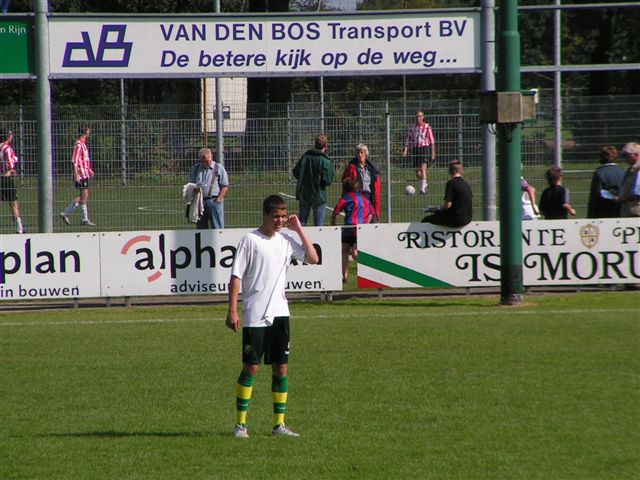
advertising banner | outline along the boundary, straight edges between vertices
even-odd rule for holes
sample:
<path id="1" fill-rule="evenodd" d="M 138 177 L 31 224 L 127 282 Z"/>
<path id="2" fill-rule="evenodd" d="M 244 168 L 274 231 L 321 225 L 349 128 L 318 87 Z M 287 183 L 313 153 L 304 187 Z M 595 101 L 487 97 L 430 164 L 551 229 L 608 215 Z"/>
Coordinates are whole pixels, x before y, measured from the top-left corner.
<path id="1" fill-rule="evenodd" d="M 102 296 L 213 294 L 226 294 L 232 265 L 237 246 L 242 236 L 254 229 L 226 229 L 222 230 L 202 230 L 101 233 Z M 321 265 L 292 264 L 287 274 L 287 291 L 333 291 L 342 289 L 340 266 L 340 231 L 336 228 L 305 228 L 322 258 Z"/>
<path id="2" fill-rule="evenodd" d="M 110 232 L 82 234 L 3 235 L 0 247 L 0 300 L 134 296 L 213 294 L 226 294 L 231 268 L 237 246 L 242 236 L 253 229 L 226 229 L 221 230 L 148 231 L 134 232 Z M 308 265 L 292 262 L 287 274 L 287 292 L 342 291 L 340 235 L 340 227 L 306 227 L 321 260 L 319 265 Z"/>
<path id="3" fill-rule="evenodd" d="M 17 17 L 12 15 L 10 16 L 0 16 L 0 79 L 7 78 L 19 79 L 24 78 L 28 79 L 35 74 L 34 60 L 33 56 L 34 48 L 34 26 L 33 17 Z"/>
<path id="4" fill-rule="evenodd" d="M 99 239 L 97 233 L 66 234 L 3 235 L 0 244 L 0 300 L 14 300 L 95 297 L 101 296 L 100 277 Z"/>
<path id="5" fill-rule="evenodd" d="M 461 229 L 456 229 L 421 223 L 362 225 L 358 232 L 358 286 L 362 288 L 451 287 L 497 286 L 500 282 L 500 245 L 499 222 L 474 222 Z M 621 219 L 533 221 L 523 222 L 522 242 L 523 254 L 523 282 L 525 286 L 546 285 L 576 285 L 640 283 L 640 226 L 637 219 Z"/>
<path id="6" fill-rule="evenodd" d="M 480 11 L 455 9 L 447 11 L 418 11 L 397 13 L 379 12 L 359 12 L 355 14 L 275 15 L 161 16 L 74 16 L 52 15 L 50 19 L 50 69 L 52 78 L 154 77 L 278 76 L 428 73 L 464 73 L 480 71 Z"/>

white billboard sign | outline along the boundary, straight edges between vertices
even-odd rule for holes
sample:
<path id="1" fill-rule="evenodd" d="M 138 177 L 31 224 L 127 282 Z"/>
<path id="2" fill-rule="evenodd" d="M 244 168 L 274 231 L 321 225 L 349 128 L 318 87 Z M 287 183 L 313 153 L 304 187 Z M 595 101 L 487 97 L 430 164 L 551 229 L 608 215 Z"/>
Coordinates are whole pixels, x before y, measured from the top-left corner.
<path id="1" fill-rule="evenodd" d="M 100 297 L 100 262 L 98 233 L 87 233 L 79 234 L 67 233 L 52 235 L 46 234 L 24 235 L 2 235 L 0 245 L 0 300 L 15 300 L 63 298 Z"/>
<path id="2" fill-rule="evenodd" d="M 457 9 L 446 11 L 414 11 L 405 13 L 361 12 L 350 14 L 285 15 L 152 16 L 73 16 L 51 15 L 49 23 L 50 75 L 54 78 L 266 76 L 280 76 L 427 73 L 464 73 L 480 71 L 480 14 L 478 10 Z"/>
<path id="3" fill-rule="evenodd" d="M 145 295 L 226 294 L 232 264 L 239 241 L 251 229 L 226 229 L 220 230 L 155 231 L 139 232 L 101 233 L 102 292 L 104 296 Z M 339 267 L 340 263 L 340 234 L 337 228 L 306 228 L 317 250 L 321 252 L 323 262 L 319 265 L 293 264 L 287 273 L 287 291 L 311 291 L 342 290 L 342 285 Z"/>
<path id="4" fill-rule="evenodd" d="M 500 284 L 500 245 L 499 222 L 474 222 L 460 230 L 423 223 L 360 225 L 358 235 L 358 286 L 362 288 L 445 287 L 495 286 Z M 523 222 L 522 242 L 523 254 L 523 282 L 525 286 L 546 285 L 574 285 L 640 283 L 640 226 L 637 219 L 626 219 L 531 221 Z"/>
<path id="5" fill-rule="evenodd" d="M 0 247 L 0 300 L 167 295 L 225 294 L 238 241 L 251 229 L 226 229 L 221 230 L 148 231 L 136 232 L 111 232 L 84 234 L 3 235 Z M 287 275 L 287 292 L 331 291 L 342 290 L 341 272 L 340 231 L 338 227 L 306 228 L 321 258 L 321 265 L 292 264 Z"/>

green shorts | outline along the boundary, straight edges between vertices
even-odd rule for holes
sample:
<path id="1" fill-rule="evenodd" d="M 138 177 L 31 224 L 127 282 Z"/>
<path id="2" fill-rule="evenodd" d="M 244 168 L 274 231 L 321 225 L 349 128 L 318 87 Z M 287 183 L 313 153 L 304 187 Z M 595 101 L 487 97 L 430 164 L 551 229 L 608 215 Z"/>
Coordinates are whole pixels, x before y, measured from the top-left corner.
<path id="1" fill-rule="evenodd" d="M 288 364 L 290 336 L 289 317 L 275 317 L 273 324 L 267 327 L 243 327 L 242 332 L 242 343 L 243 347 L 242 356 L 242 362 L 246 364 L 259 364 L 264 355 L 264 364 Z"/>

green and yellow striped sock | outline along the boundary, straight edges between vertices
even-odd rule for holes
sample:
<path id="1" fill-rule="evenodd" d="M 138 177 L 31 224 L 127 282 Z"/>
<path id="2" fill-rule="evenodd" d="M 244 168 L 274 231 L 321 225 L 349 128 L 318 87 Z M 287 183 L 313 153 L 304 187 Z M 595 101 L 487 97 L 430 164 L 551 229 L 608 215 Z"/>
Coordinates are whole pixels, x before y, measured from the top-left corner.
<path id="1" fill-rule="evenodd" d="M 284 423 L 288 393 L 288 377 L 280 377 L 272 376 L 272 393 L 274 417 L 274 426 L 276 426 Z"/>
<path id="2" fill-rule="evenodd" d="M 251 397 L 252 393 L 252 387 L 256 377 L 249 375 L 242 371 L 238 379 L 236 387 L 236 424 L 245 425 Z"/>

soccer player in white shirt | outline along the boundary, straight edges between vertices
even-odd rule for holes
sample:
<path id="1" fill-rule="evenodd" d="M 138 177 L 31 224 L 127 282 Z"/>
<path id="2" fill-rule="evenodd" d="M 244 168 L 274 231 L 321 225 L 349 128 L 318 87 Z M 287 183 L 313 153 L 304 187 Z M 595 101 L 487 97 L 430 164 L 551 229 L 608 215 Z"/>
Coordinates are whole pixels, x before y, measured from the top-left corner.
<path id="1" fill-rule="evenodd" d="M 225 324 L 235 332 L 242 326 L 242 355 L 243 367 L 236 386 L 236 424 L 233 435 L 239 438 L 248 438 L 246 421 L 253 385 L 263 355 L 264 363 L 272 365 L 272 394 L 274 413 L 273 435 L 298 436 L 284 422 L 288 392 L 289 314 L 288 302 L 285 296 L 286 273 L 293 258 L 313 265 L 319 262 L 319 257 L 311 241 L 297 216 L 288 214 L 285 200 L 277 195 L 272 195 L 263 200 L 263 221 L 260 227 L 244 236 L 239 243 L 232 268 L 229 286 L 229 308 Z M 241 286 L 242 288 L 243 322 L 238 313 L 238 299 Z M 298 234 L 301 243 L 289 233 L 281 232 L 284 227 Z"/>
<path id="2" fill-rule="evenodd" d="M 20 206 L 18 200 L 16 188 L 14 179 L 17 174 L 16 166 L 18 159 L 11 145 L 15 134 L 9 130 L 7 138 L 4 142 L 0 143 L 0 200 L 10 203 L 12 212 L 16 225 L 16 231 L 20 234 L 25 233 L 20 212 Z"/>
<path id="3" fill-rule="evenodd" d="M 426 194 L 428 186 L 427 179 L 427 150 L 431 149 L 431 163 L 435 162 L 435 141 L 432 126 L 425 122 L 425 117 L 422 111 L 416 112 L 416 122 L 409 130 L 406 138 L 402 156 L 405 157 L 409 154 L 415 163 L 416 170 L 416 174 L 419 180 L 420 194 Z"/>

